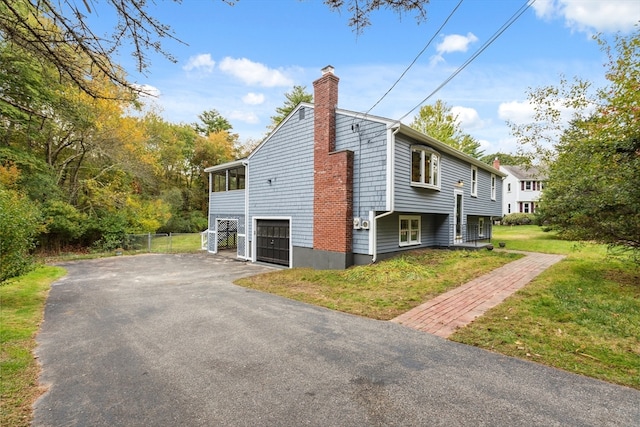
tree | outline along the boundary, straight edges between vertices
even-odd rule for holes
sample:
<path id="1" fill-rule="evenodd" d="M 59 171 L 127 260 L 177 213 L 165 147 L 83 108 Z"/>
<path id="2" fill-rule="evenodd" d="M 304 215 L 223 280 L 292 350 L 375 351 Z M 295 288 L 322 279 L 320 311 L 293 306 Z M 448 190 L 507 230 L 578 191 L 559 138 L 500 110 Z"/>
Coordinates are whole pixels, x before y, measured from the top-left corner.
<path id="1" fill-rule="evenodd" d="M 277 115 L 271 117 L 272 122 L 269 127 L 270 131 L 274 129 L 302 102 L 306 102 L 310 103 L 313 102 L 313 94 L 305 92 L 306 86 L 295 85 L 291 91 L 284 94 L 285 96 L 285 100 L 283 106 L 275 108 Z"/>
<path id="2" fill-rule="evenodd" d="M 493 165 L 493 162 L 497 157 L 502 165 L 515 165 L 520 166 L 529 164 L 529 160 L 528 156 L 515 154 L 496 152 L 498 153 L 483 155 L 479 160 L 489 165 Z"/>
<path id="3" fill-rule="evenodd" d="M 426 7 L 430 0 L 334 0 L 323 0 L 332 9 L 338 11 L 345 9 L 352 14 L 349 20 L 349 26 L 354 27 L 357 33 L 361 33 L 365 28 L 371 25 L 369 17 L 371 13 L 380 9 L 390 9 L 401 15 L 404 12 L 411 12 L 415 13 L 417 22 L 426 21 Z"/>
<path id="4" fill-rule="evenodd" d="M 610 84 L 594 93 L 588 92 L 589 84 L 578 79 L 572 84 L 562 79 L 560 86 L 537 89 L 529 95 L 536 108 L 538 120 L 534 127 L 525 125 L 514 128 L 522 143 L 533 147 L 541 158 L 548 161 L 548 178 L 538 212 L 543 220 L 567 238 L 601 242 L 632 253 L 640 263 L 640 188 L 637 184 L 640 176 L 640 30 L 626 37 L 616 36 L 614 47 L 599 40 L 609 59 L 605 75 Z M 574 107 L 573 119 L 564 128 L 560 113 L 562 107 Z M 558 132 L 560 136 L 554 141 L 550 138 Z"/>
<path id="5" fill-rule="evenodd" d="M 451 108 L 442 100 L 438 100 L 432 105 L 426 105 L 422 107 L 410 125 L 411 127 L 436 139 L 464 153 L 476 158 L 480 158 L 483 154 L 483 151 L 479 150 L 481 144 L 471 136 L 462 131 L 455 115 L 451 112 Z"/>
<path id="6" fill-rule="evenodd" d="M 82 90 L 94 97 L 105 96 L 85 78 L 86 69 L 90 69 L 99 76 L 104 76 L 117 85 L 137 93 L 143 89 L 127 81 L 121 69 L 112 62 L 112 55 L 131 45 L 131 54 L 136 60 L 136 67 L 139 72 L 144 72 L 149 68 L 148 51 L 158 52 L 173 63 L 176 59 L 162 47 L 162 41 L 169 39 L 180 41 L 169 26 L 153 17 L 151 10 L 157 3 L 144 0 L 106 0 L 106 5 L 117 16 L 111 37 L 103 37 L 94 33 L 87 22 L 88 15 L 92 15 L 91 2 L 84 0 L 61 0 L 57 2 L 49 0 L 0 0 L 0 38 L 22 48 L 38 59 L 55 67 L 63 80 L 69 80 Z M 369 17 L 372 12 L 384 8 L 388 8 L 399 14 L 406 12 L 414 13 L 419 22 L 426 20 L 426 0 L 324 0 L 330 9 L 340 12 L 345 8 L 351 15 L 349 25 L 355 28 L 358 33 L 371 24 Z M 78 53 L 87 60 L 81 64 L 77 62 Z M 241 0 L 219 0 L 230 5 Z"/>
<path id="7" fill-rule="evenodd" d="M 127 81 L 121 69 L 111 61 L 111 55 L 128 42 L 133 46 L 132 55 L 137 59 L 137 69 L 142 72 L 148 67 L 146 50 L 153 50 L 173 59 L 161 46 L 160 39 L 167 38 L 176 39 L 169 27 L 156 20 L 148 11 L 149 6 L 145 0 L 109 0 L 108 3 L 115 12 L 118 20 L 111 37 L 103 37 L 96 35 L 86 23 L 87 15 L 92 13 L 89 1 L 63 0 L 55 3 L 49 0 L 0 0 L 0 34 L 2 39 L 21 48 L 40 61 L 54 66 L 62 80 L 69 81 L 92 97 L 105 97 L 98 87 L 93 86 L 91 80 L 86 78 L 86 72 L 88 68 L 98 76 L 104 76 L 117 85 L 136 92 L 141 90 Z M 78 61 L 79 55 L 85 61 Z"/>
<path id="8" fill-rule="evenodd" d="M 217 110 L 211 109 L 204 112 L 197 116 L 200 120 L 200 123 L 194 123 L 193 126 L 198 133 L 206 137 L 211 133 L 222 132 L 229 132 L 232 130 L 232 126 L 227 119 L 222 116 Z"/>

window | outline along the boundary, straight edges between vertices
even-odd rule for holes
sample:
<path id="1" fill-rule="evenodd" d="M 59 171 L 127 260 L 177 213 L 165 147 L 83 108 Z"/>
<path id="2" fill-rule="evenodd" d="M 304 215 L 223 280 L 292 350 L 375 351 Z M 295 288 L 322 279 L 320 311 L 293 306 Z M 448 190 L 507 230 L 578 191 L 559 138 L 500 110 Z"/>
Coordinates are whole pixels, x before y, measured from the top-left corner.
<path id="1" fill-rule="evenodd" d="M 471 166 L 471 196 L 477 197 L 477 183 L 478 171 L 476 166 Z"/>
<path id="2" fill-rule="evenodd" d="M 421 216 L 400 216 L 399 223 L 399 246 L 419 245 L 421 242 Z"/>
<path id="3" fill-rule="evenodd" d="M 232 169 L 228 171 L 229 177 L 229 190 L 236 190 L 245 188 L 245 167 L 240 167 L 238 168 Z"/>
<path id="4" fill-rule="evenodd" d="M 227 187 L 226 186 L 226 171 L 220 171 L 218 172 L 214 172 L 213 175 L 213 192 L 217 192 L 226 191 Z"/>
<path id="5" fill-rule="evenodd" d="M 236 168 L 227 170 L 212 172 L 212 192 L 221 192 L 234 190 L 245 189 L 245 184 L 246 180 L 245 173 L 246 175 L 245 169 L 243 166 Z"/>
<path id="6" fill-rule="evenodd" d="M 411 184 L 430 188 L 439 189 L 440 185 L 439 172 L 439 155 L 426 147 L 422 146 L 413 146 L 411 153 Z"/>
<path id="7" fill-rule="evenodd" d="M 491 200 L 496 200 L 496 177 L 493 173 L 491 176 Z"/>
<path id="8" fill-rule="evenodd" d="M 507 192 L 511 192 L 511 183 L 508 183 L 507 186 Z"/>
<path id="9" fill-rule="evenodd" d="M 530 204 L 528 203 L 523 203 L 523 213 L 530 213 Z"/>
<path id="10" fill-rule="evenodd" d="M 507 207 L 507 213 L 511 213 L 511 204 L 508 204 Z"/>
<path id="11" fill-rule="evenodd" d="M 530 181 L 525 181 L 525 190 L 531 190 L 532 188 L 532 182 Z"/>

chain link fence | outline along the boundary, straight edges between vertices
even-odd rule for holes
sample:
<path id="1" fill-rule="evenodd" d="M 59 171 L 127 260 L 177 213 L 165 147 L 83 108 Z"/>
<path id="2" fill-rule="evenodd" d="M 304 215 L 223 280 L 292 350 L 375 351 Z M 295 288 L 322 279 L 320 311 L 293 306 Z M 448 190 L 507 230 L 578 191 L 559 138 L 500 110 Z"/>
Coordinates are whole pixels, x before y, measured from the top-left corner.
<path id="1" fill-rule="evenodd" d="M 202 244 L 201 233 L 180 233 L 156 234 L 149 233 L 145 234 L 126 234 L 122 246 L 123 251 L 129 253 L 181 253 L 196 252 L 202 250 Z"/>

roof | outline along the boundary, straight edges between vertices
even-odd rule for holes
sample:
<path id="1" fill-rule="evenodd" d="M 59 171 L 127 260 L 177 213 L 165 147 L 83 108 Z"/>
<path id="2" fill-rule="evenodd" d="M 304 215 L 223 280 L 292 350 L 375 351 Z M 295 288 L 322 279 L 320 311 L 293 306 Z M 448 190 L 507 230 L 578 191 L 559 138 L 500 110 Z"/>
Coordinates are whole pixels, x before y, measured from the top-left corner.
<path id="1" fill-rule="evenodd" d="M 520 180 L 540 180 L 547 179 L 543 175 L 538 167 L 534 166 L 520 166 L 502 165 L 501 168 L 504 168 L 507 172 L 515 177 Z"/>
<path id="2" fill-rule="evenodd" d="M 498 170 L 487 164 L 440 141 L 399 122 L 395 122 L 394 128 L 399 127 L 401 133 L 422 142 L 428 144 L 439 151 L 444 152 L 470 163 L 475 166 L 490 172 L 496 175 L 504 177 L 507 175 L 503 172 Z"/>
<path id="3" fill-rule="evenodd" d="M 229 169 L 242 166 L 246 163 L 246 158 L 245 158 L 237 160 L 209 167 L 204 169 L 204 172 L 208 173 L 223 170 Z"/>
<path id="4" fill-rule="evenodd" d="M 399 121 L 369 114 L 336 108 L 336 113 L 381 123 L 387 126 L 387 129 L 399 129 L 400 133 L 422 143 L 430 145 L 435 149 L 441 152 L 445 152 L 480 168 L 502 177 L 506 177 L 505 173 L 499 170 L 440 141 L 410 127 L 404 124 Z M 222 170 L 243 164 L 252 158 L 260 149 L 278 130 L 289 118 L 297 114 L 298 110 L 302 108 L 309 108 L 314 109 L 314 103 L 300 102 L 281 122 L 250 154 L 247 158 L 233 162 L 215 166 L 205 169 L 205 172 L 212 172 L 218 170 Z"/>

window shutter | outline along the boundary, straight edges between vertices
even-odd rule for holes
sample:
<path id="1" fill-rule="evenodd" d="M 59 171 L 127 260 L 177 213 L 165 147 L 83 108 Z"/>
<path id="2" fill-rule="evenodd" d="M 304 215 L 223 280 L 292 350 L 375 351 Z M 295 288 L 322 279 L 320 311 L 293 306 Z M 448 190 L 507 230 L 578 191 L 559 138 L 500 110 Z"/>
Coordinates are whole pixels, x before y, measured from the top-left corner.
<path id="1" fill-rule="evenodd" d="M 525 185 L 524 181 L 521 181 L 521 191 L 524 191 Z"/>

